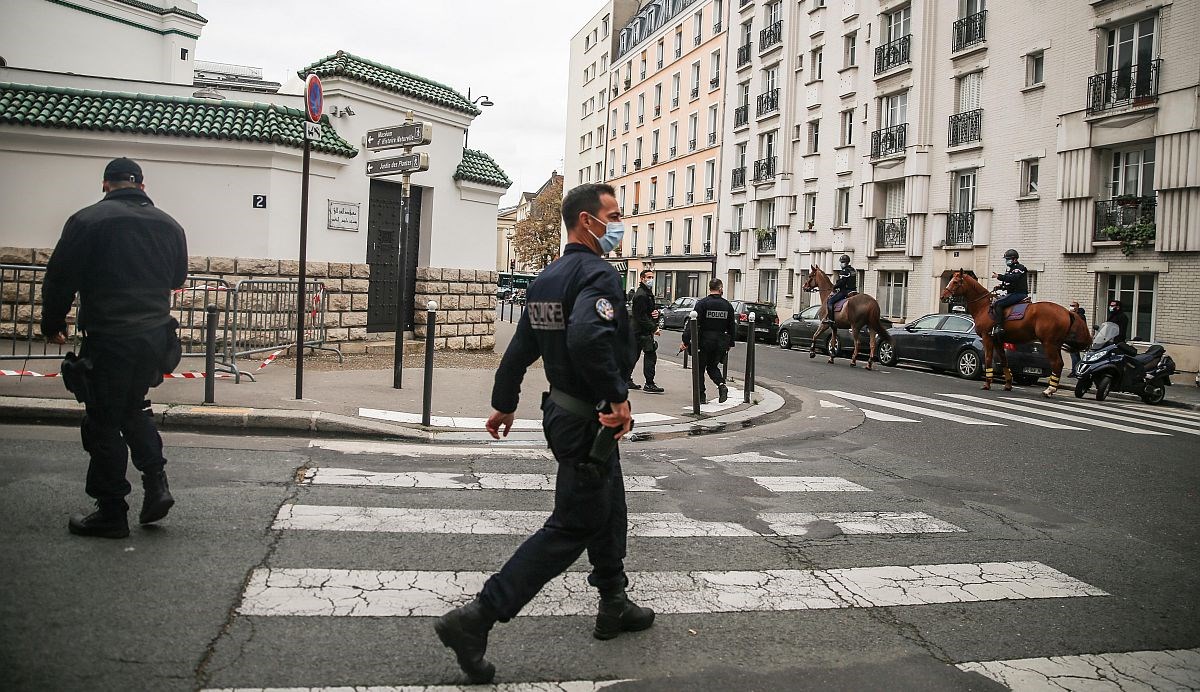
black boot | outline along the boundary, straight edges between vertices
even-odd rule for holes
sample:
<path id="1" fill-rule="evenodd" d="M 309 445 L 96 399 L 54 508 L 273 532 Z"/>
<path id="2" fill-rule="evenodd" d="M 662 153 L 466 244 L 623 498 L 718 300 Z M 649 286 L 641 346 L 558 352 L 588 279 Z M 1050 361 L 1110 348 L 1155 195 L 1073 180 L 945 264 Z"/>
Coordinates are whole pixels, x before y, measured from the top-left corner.
<path id="1" fill-rule="evenodd" d="M 96 511 L 89 515 L 76 514 L 70 517 L 68 527 L 72 534 L 83 536 L 111 538 L 126 538 L 130 533 L 126 514 L 128 510 L 116 505 L 103 505 L 98 503 Z"/>
<path id="2" fill-rule="evenodd" d="M 144 474 L 142 480 L 144 491 L 143 505 L 139 515 L 139 523 L 144 524 L 149 524 L 164 518 L 174 504 L 174 500 L 169 490 L 168 482 L 164 469 Z"/>
<path id="3" fill-rule="evenodd" d="M 620 633 L 645 630 L 652 626 L 656 613 L 651 609 L 638 606 L 629 599 L 624 590 L 601 594 L 593 636 L 601 641 L 616 638 Z"/>
<path id="4" fill-rule="evenodd" d="M 466 605 L 446 613 L 435 622 L 434 628 L 441 642 L 455 652 L 458 663 L 472 684 L 486 684 L 491 682 L 495 673 L 495 666 L 484 658 L 486 652 L 488 633 L 498 618 L 492 612 L 478 597 Z"/>
<path id="5" fill-rule="evenodd" d="M 723 384 L 718 385 L 718 393 L 719 397 L 718 399 L 720 403 L 725 403 L 728 399 L 729 392 L 726 384 L 722 383 Z"/>

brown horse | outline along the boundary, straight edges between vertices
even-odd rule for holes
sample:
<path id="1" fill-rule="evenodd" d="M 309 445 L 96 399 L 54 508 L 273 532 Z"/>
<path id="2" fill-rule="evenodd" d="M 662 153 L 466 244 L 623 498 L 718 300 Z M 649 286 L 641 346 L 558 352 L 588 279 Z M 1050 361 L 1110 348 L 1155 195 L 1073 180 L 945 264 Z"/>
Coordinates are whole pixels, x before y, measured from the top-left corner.
<path id="1" fill-rule="evenodd" d="M 859 350 L 858 334 L 861 328 L 865 326 L 871 330 L 869 353 L 866 369 L 871 371 L 876 354 L 877 339 L 882 338 L 885 342 L 892 339 L 880 322 L 880 308 L 878 302 L 872 296 L 862 293 L 858 293 L 847 299 L 841 311 L 835 314 L 835 327 L 849 329 L 854 342 L 850 366 L 856 366 Z M 827 303 L 828 297 L 833 292 L 833 284 L 827 275 L 816 265 L 810 265 L 810 274 L 802 286 L 802 290 L 809 291 L 818 290 L 823 308 L 820 314 L 823 318 L 828 309 Z M 831 327 L 823 323 L 813 336 L 810 351 L 810 358 L 815 358 L 817 337 Z M 828 363 L 832 364 L 838 349 L 837 330 L 833 329 Z"/>
<path id="2" fill-rule="evenodd" d="M 943 301 L 953 296 L 964 296 L 967 309 L 973 316 L 975 329 L 984 344 L 985 382 L 981 389 L 990 390 L 993 377 L 993 359 L 995 354 L 999 354 L 1005 380 L 1004 391 L 1011 391 L 1013 378 L 1001 342 L 1026 343 L 1037 340 L 1043 344 L 1051 369 L 1048 386 L 1042 393 L 1049 398 L 1058 390 L 1063 362 L 1061 351 L 1064 345 L 1073 352 L 1084 349 L 1090 344 L 1090 336 L 1084 319 L 1061 306 L 1050 302 L 1040 302 L 1027 305 L 1023 319 L 1004 322 L 1002 335 L 994 338 L 990 333 L 994 324 L 990 311 L 992 293 L 971 276 L 960 270 L 954 274 L 941 295 Z M 1013 307 L 1009 307 L 1004 309 L 1006 319 Z"/>

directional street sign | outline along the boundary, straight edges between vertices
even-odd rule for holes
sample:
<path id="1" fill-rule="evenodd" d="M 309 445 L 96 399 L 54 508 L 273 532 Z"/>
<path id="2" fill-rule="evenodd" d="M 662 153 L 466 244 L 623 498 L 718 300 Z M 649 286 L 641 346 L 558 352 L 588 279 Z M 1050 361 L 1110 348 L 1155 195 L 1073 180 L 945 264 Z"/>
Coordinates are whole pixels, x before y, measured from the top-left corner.
<path id="1" fill-rule="evenodd" d="M 395 126 L 370 130 L 366 134 L 366 149 L 373 151 L 377 151 L 398 148 L 404 148 L 425 145 L 431 143 L 432 128 L 425 122 L 414 122 Z"/>
<path id="2" fill-rule="evenodd" d="M 407 174 L 415 172 L 428 170 L 429 164 L 428 153 L 414 153 L 391 157 L 368 160 L 366 172 L 368 176 L 380 176 L 402 174 Z"/>

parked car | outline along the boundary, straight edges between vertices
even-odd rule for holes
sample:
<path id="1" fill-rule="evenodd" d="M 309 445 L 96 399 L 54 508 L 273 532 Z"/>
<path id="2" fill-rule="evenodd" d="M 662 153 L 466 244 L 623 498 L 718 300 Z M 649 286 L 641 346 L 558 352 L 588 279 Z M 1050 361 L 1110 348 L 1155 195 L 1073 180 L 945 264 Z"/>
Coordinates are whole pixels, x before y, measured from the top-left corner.
<path id="1" fill-rule="evenodd" d="M 779 325 L 779 317 L 774 304 L 736 300 L 731 302 L 735 310 L 736 322 L 736 338 L 745 341 L 747 337 L 749 326 L 749 312 L 755 312 L 755 332 L 756 340 L 763 340 L 774 343 Z"/>
<path id="2" fill-rule="evenodd" d="M 700 299 L 697 297 L 681 297 L 664 307 L 660 307 L 660 318 L 663 328 L 677 330 L 681 330 L 695 304 Z"/>
<path id="3" fill-rule="evenodd" d="M 777 342 L 781 348 L 788 349 L 794 346 L 800 348 L 811 348 L 812 338 L 820 326 L 821 322 L 819 313 L 823 305 L 817 304 L 804 309 L 783 322 L 778 331 Z M 839 350 L 838 355 L 849 355 L 854 349 L 849 329 L 841 328 L 838 332 Z M 870 331 L 864 328 L 859 334 L 859 343 L 860 355 L 870 354 Z M 829 353 L 832 332 L 827 332 L 821 335 L 818 350 Z M 890 330 L 894 324 L 886 318 L 880 318 L 881 325 L 886 329 Z"/>
<path id="4" fill-rule="evenodd" d="M 973 320 L 970 315 L 937 313 L 921 317 L 902 326 L 889 329 L 893 343 L 880 343 L 877 354 L 880 362 L 888 366 L 903 362 L 927 365 L 936 371 L 953 370 L 961 377 L 968 379 L 980 379 L 984 370 L 982 341 L 975 331 Z M 1049 374 L 1050 367 L 1041 342 L 1021 344 L 1004 343 L 1008 363 L 1018 384 L 1029 385 L 1036 383 L 1039 378 Z"/>

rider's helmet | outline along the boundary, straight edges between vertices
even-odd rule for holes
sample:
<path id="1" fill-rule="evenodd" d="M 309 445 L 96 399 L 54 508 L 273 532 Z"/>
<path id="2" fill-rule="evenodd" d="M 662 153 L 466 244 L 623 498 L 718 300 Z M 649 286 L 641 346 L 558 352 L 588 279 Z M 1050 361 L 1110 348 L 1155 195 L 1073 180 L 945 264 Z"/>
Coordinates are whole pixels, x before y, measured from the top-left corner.
<path id="1" fill-rule="evenodd" d="M 839 258 L 839 262 L 842 264 L 849 264 L 850 262 L 850 257 L 844 254 Z"/>
<path id="2" fill-rule="evenodd" d="M 1006 260 L 1010 259 L 1015 260 L 1019 259 L 1019 254 L 1017 250 L 1013 249 L 1008 249 L 1003 256 Z"/>

